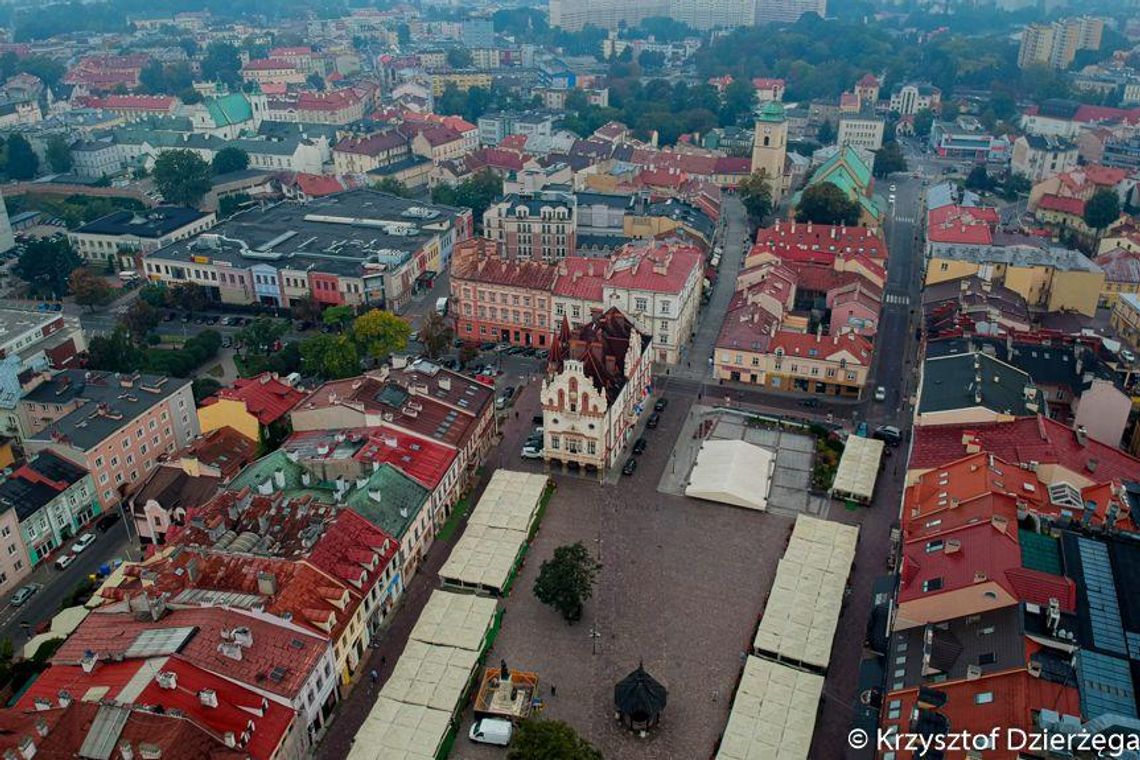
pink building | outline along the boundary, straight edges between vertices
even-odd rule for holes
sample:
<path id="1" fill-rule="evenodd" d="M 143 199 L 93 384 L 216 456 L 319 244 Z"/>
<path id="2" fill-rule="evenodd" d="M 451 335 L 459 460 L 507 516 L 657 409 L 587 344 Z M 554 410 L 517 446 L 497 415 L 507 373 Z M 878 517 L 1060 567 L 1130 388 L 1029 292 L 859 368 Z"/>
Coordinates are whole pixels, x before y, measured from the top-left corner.
<path id="1" fill-rule="evenodd" d="M 146 478 L 162 456 L 186 446 L 200 431 L 189 380 L 150 375 L 65 370 L 25 395 L 20 402 L 20 414 L 28 435 L 24 445 L 30 453 L 50 447 L 60 455 L 86 468 L 93 478 L 100 513 L 119 503 L 123 497 Z"/>

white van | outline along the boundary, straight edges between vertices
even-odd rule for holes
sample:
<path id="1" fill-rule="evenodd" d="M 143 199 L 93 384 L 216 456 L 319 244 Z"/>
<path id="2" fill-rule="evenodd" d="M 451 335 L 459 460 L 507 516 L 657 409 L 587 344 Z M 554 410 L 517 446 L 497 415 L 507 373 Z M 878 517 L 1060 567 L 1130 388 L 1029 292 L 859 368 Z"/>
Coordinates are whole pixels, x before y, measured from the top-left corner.
<path id="1" fill-rule="evenodd" d="M 436 302 L 436 312 L 442 316 L 447 316 L 449 300 L 447 297 L 439 297 Z"/>
<path id="2" fill-rule="evenodd" d="M 483 718 L 475 721 L 470 730 L 469 737 L 473 742 L 504 746 L 508 745 L 513 735 L 513 724 L 509 720 L 493 718 Z"/>

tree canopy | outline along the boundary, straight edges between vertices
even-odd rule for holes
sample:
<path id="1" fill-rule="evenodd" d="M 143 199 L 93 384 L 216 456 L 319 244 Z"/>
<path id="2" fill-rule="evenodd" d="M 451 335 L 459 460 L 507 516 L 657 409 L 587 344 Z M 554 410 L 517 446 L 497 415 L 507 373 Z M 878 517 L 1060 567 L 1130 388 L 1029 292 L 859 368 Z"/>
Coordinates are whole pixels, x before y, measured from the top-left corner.
<path id="1" fill-rule="evenodd" d="M 1121 209 L 1118 195 L 1112 188 L 1101 188 L 1096 191 L 1090 199 L 1086 202 L 1084 212 L 1084 222 L 1092 229 L 1100 233 L 1120 217 Z"/>
<path id="2" fill-rule="evenodd" d="M 67 238 L 61 236 L 49 239 L 41 238 L 29 241 L 14 268 L 17 275 L 29 283 L 32 293 L 40 296 L 60 298 L 68 292 L 68 281 L 73 270 L 80 266 L 81 260 L 72 248 Z"/>
<path id="3" fill-rule="evenodd" d="M 591 597 L 597 573 L 601 568 L 581 542 L 556 547 L 552 559 L 543 562 L 534 586 L 534 595 L 542 602 L 557 609 L 568 623 L 580 619 L 584 603 Z"/>
<path id="4" fill-rule="evenodd" d="M 483 214 L 491 204 L 501 196 L 503 187 L 502 179 L 493 172 L 485 169 L 454 187 L 441 183 L 431 190 L 432 201 L 444 205 L 471 208 L 476 225 L 481 226 Z"/>
<path id="5" fill-rule="evenodd" d="M 192 151 L 182 149 L 163 151 L 155 161 L 153 176 L 156 187 L 168 203 L 177 205 L 196 206 L 211 188 L 212 171 L 209 164 Z"/>
<path id="6" fill-rule="evenodd" d="M 772 195 L 771 184 L 765 173 L 762 171 L 751 175 L 742 182 L 739 187 L 739 194 L 751 220 L 755 223 L 760 223 L 764 217 L 772 212 Z"/>
<path id="7" fill-rule="evenodd" d="M 885 177 L 893 173 L 907 171 L 907 162 L 900 145 L 896 141 L 885 144 L 876 154 L 873 173 L 877 177 Z"/>
<path id="8" fill-rule="evenodd" d="M 567 723 L 561 721 L 532 717 L 522 722 L 515 734 L 507 756 L 509 760 L 602 760 L 602 754 L 584 739 Z"/>
<path id="9" fill-rule="evenodd" d="M 88 269 L 84 267 L 78 267 L 71 272 L 68 279 L 68 289 L 75 299 L 76 303 L 90 308 L 103 303 L 111 296 L 112 289 L 104 279 L 94 274 Z"/>
<path id="10" fill-rule="evenodd" d="M 5 170 L 10 178 L 18 180 L 29 180 L 35 178 L 39 170 L 39 159 L 26 138 L 21 133 L 12 133 L 6 141 L 5 162 Z"/>
<path id="11" fill-rule="evenodd" d="M 418 334 L 419 342 L 425 346 L 425 350 L 429 358 L 433 359 L 437 358 L 449 347 L 453 337 L 454 331 L 443 316 L 433 311 L 428 313 L 420 327 Z"/>
<path id="12" fill-rule="evenodd" d="M 53 171 L 63 173 L 70 171 L 73 165 L 73 160 L 70 146 L 66 138 L 61 135 L 53 135 L 48 140 L 46 145 L 45 154 L 48 163 Z"/>
<path id="13" fill-rule="evenodd" d="M 810 221 L 815 223 L 836 225 L 840 224 L 853 225 L 857 224 L 860 216 L 860 206 L 857 201 L 849 199 L 841 189 L 829 182 L 821 182 L 810 186 L 802 193 L 799 204 L 796 209 L 796 220 L 802 222 Z"/>
<path id="14" fill-rule="evenodd" d="M 241 171 L 249 167 L 249 156 L 247 152 L 234 146 L 227 146 L 218 151 L 211 162 L 211 169 L 215 175 L 223 174 L 236 171 Z"/>
<path id="15" fill-rule="evenodd" d="M 372 309 L 353 320 L 351 335 L 359 354 L 378 359 L 384 358 L 391 354 L 405 349 L 411 334 L 411 327 L 408 322 L 391 312 L 376 309 Z"/>

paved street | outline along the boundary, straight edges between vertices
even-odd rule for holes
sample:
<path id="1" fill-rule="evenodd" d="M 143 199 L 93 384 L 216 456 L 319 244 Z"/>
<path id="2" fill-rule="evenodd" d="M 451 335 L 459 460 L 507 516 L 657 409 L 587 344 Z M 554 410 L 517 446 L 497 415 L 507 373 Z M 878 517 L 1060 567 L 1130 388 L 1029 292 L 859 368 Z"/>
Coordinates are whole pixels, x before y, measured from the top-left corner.
<path id="1" fill-rule="evenodd" d="M 121 519 L 105 533 L 100 533 L 92 524 L 88 530 L 97 536 L 96 542 L 79 555 L 65 571 L 56 570 L 53 564 L 55 558 L 65 551 L 69 551 L 74 540 L 70 540 L 47 561 L 43 563 L 19 585 L 34 583 L 42 586 L 38 592 L 20 608 L 12 607 L 6 598 L 0 611 L 0 639 L 11 638 L 19 651 L 27 639 L 21 623 L 27 622 L 31 631 L 42 621 L 49 621 L 60 609 L 61 603 L 85 577 L 96 572 L 100 565 L 114 558 L 138 558 L 138 553 L 128 555 L 127 531 Z"/>

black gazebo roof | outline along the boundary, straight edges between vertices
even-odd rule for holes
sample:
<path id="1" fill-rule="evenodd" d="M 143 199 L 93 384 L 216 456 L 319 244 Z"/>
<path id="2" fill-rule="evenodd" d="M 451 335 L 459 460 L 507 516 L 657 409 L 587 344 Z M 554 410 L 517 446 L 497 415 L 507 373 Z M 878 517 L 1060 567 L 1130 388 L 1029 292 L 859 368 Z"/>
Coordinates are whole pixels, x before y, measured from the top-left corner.
<path id="1" fill-rule="evenodd" d="M 662 685 L 644 670 L 641 663 L 639 667 L 615 685 L 614 697 L 616 710 L 625 715 L 649 717 L 659 715 L 667 704 L 667 691 Z"/>

